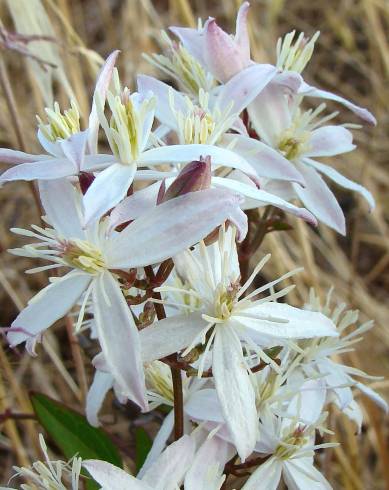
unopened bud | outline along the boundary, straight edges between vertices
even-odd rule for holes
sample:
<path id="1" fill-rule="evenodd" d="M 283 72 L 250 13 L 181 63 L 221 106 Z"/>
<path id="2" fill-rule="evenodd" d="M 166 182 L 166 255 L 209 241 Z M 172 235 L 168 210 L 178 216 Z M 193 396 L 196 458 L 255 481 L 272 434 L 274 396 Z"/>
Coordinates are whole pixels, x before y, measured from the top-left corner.
<path id="1" fill-rule="evenodd" d="M 203 159 L 202 156 L 199 161 L 194 161 L 186 165 L 181 171 L 177 177 L 172 183 L 165 193 L 163 198 L 163 202 L 167 201 L 174 198 L 187 193 L 203 190 L 210 188 L 211 182 L 211 158 L 208 156 Z"/>

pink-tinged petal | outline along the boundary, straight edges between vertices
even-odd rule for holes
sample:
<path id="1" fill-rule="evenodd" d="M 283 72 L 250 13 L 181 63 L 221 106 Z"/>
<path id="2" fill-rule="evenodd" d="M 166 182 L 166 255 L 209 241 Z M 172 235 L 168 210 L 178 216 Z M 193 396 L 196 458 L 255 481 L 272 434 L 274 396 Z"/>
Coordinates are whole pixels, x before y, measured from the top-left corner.
<path id="1" fill-rule="evenodd" d="M 239 46 L 232 37 L 220 28 L 214 19 L 210 18 L 204 26 L 204 59 L 208 69 L 220 82 L 225 83 L 236 74 L 248 66 L 252 63 L 249 56 L 247 56 L 247 49 Z"/>
<path id="2" fill-rule="evenodd" d="M 95 279 L 92 293 L 93 303 L 93 309 L 99 342 L 105 359 L 115 382 L 119 383 L 123 395 L 135 402 L 144 410 L 148 408 L 143 367 L 141 356 L 141 347 L 139 334 L 132 315 L 121 290 L 117 282 L 109 272 L 105 272 Z"/>
<path id="3" fill-rule="evenodd" d="M 248 29 L 247 22 L 247 17 L 250 5 L 248 1 L 243 2 L 238 11 L 236 22 L 236 32 L 234 40 L 239 47 L 243 57 L 246 59 L 250 59 L 250 45 Z"/>
<path id="4" fill-rule="evenodd" d="M 64 159 L 52 159 L 20 164 L 8 169 L 0 177 L 0 184 L 6 182 L 22 180 L 28 181 L 37 180 L 47 180 L 58 179 L 69 176 L 75 175 L 77 171 L 72 163 L 68 159 L 62 158 Z"/>
<path id="5" fill-rule="evenodd" d="M 297 167 L 304 178 L 307 186 L 303 188 L 297 184 L 293 184 L 294 190 L 305 206 L 315 215 L 317 219 L 341 234 L 345 235 L 346 231 L 345 218 L 342 210 L 337 201 L 335 196 L 321 177 L 316 170 L 306 165 L 297 165 Z"/>
<path id="6" fill-rule="evenodd" d="M 102 170 L 111 165 L 117 163 L 117 159 L 114 155 L 108 154 L 97 154 L 93 155 L 85 155 L 83 163 L 81 169 L 83 171 L 90 171 L 88 172 L 98 171 Z"/>
<path id="7" fill-rule="evenodd" d="M 83 199 L 85 212 L 84 218 L 86 224 L 96 221 L 108 211 L 121 201 L 125 197 L 130 186 L 133 180 L 134 175 L 136 171 L 136 164 L 126 165 L 117 163 L 112 165 L 97 175 L 85 194 Z"/>
<path id="8" fill-rule="evenodd" d="M 158 194 L 161 185 L 160 181 L 155 183 L 135 192 L 134 194 L 126 198 L 114 208 L 109 217 L 109 228 L 112 229 L 123 223 L 136 219 L 146 212 L 156 207 Z"/>
<path id="9" fill-rule="evenodd" d="M 233 320 L 247 328 L 246 334 L 261 346 L 261 341 L 266 342 L 282 342 L 282 339 L 302 339 L 319 337 L 338 336 L 337 329 L 332 320 L 321 313 L 317 312 L 313 312 L 296 308 L 285 303 L 278 303 L 269 301 L 261 304 L 246 308 L 233 316 Z"/>
<path id="10" fill-rule="evenodd" d="M 347 129 L 341 126 L 325 126 L 315 130 L 311 133 L 311 137 L 309 141 L 309 150 L 303 155 L 308 157 L 333 156 L 349 152 L 355 149 L 356 147 L 352 142 L 353 137 L 351 132 Z"/>
<path id="11" fill-rule="evenodd" d="M 64 154 L 72 163 L 77 170 L 76 172 L 81 170 L 83 166 L 84 158 L 85 154 L 88 135 L 88 130 L 79 132 L 60 142 L 61 147 Z"/>
<path id="12" fill-rule="evenodd" d="M 258 206 L 266 205 L 270 204 L 307 221 L 309 223 L 314 225 L 318 224 L 315 218 L 307 209 L 297 207 L 282 199 L 268 192 L 256 188 L 239 181 L 231 179 L 218 177 L 212 177 L 212 184 L 218 187 L 224 187 L 240 194 L 250 199 L 258 201 Z M 297 183 L 295 187 L 301 187 Z"/>
<path id="13" fill-rule="evenodd" d="M 269 64 L 255 64 L 240 71 L 221 87 L 215 102 L 216 106 L 223 110 L 230 106 L 233 101 L 232 112 L 239 114 L 252 102 L 271 81 L 276 76 L 278 72 L 277 68 Z"/>
<path id="14" fill-rule="evenodd" d="M 171 444 L 151 466 L 143 476 L 142 481 L 146 483 L 155 489 L 172 490 L 180 487 L 186 472 L 189 468 L 194 458 L 196 448 L 194 439 L 188 435 L 184 435 L 175 442 Z"/>
<path id="15" fill-rule="evenodd" d="M 207 156 L 211 157 L 211 163 L 213 166 L 218 165 L 229 167 L 236 168 L 250 175 L 255 177 L 255 171 L 251 165 L 242 157 L 235 152 L 215 146 L 209 145 L 192 144 L 188 145 L 172 145 L 155 148 L 147 151 L 142 154 L 138 163 L 140 165 L 157 165 L 161 163 L 182 163 L 201 160 L 201 158 L 205 159 Z"/>
<path id="16" fill-rule="evenodd" d="M 245 366 L 242 348 L 240 341 L 232 328 L 228 325 L 216 326 L 217 331 L 215 337 L 212 354 L 212 366 L 215 385 L 224 417 L 231 434 L 232 439 L 242 462 L 253 452 L 258 434 L 258 416 L 255 401 L 255 393 L 249 375 Z"/>
<path id="17" fill-rule="evenodd" d="M 231 145 L 233 151 L 243 156 L 248 163 L 254 168 L 258 176 L 271 179 L 285 180 L 289 182 L 295 182 L 304 185 L 304 179 L 293 164 L 274 149 L 258 140 L 238 135 L 231 134 L 227 134 L 223 136 L 221 144 L 227 146 Z"/>
<path id="18" fill-rule="evenodd" d="M 282 471 L 282 463 L 279 459 L 272 457 L 264 463 L 260 465 L 258 469 L 256 469 L 242 488 L 242 490 L 257 490 L 263 487 L 264 483 L 266 486 L 266 490 L 277 490 L 280 482 Z"/>
<path id="19" fill-rule="evenodd" d="M 170 26 L 169 29 L 172 33 L 178 37 L 185 48 L 191 55 L 195 58 L 206 68 L 206 63 L 204 57 L 204 31 L 202 28 L 201 30 L 190 28 Z"/>
<path id="20" fill-rule="evenodd" d="M 374 198 L 370 192 L 366 188 L 359 184 L 349 179 L 342 175 L 330 166 L 315 161 L 307 158 L 303 162 L 309 165 L 332 180 L 337 184 L 342 187 L 356 192 L 362 195 L 367 202 L 371 211 L 375 208 L 375 202 Z"/>
<path id="21" fill-rule="evenodd" d="M 285 461 L 283 465 L 283 477 L 288 488 L 292 490 L 332 490 L 332 487 L 322 474 L 313 466 L 313 457 L 301 457 Z"/>
<path id="22" fill-rule="evenodd" d="M 220 488 L 224 478 L 222 475 L 225 465 L 236 453 L 235 447 L 220 438 L 216 435 L 207 438 L 198 450 L 192 463 L 185 477 L 184 486 L 185 490 L 216 490 Z"/>
<path id="23" fill-rule="evenodd" d="M 143 329 L 139 332 L 141 344 L 143 362 L 151 362 L 154 360 L 161 359 L 175 352 L 179 352 L 188 346 L 208 323 L 201 318 L 201 313 L 192 313 L 173 316 L 159 321 L 150 326 Z"/>
<path id="24" fill-rule="evenodd" d="M 155 113 L 157 119 L 163 124 L 174 129 L 177 127 L 175 115 L 174 117 L 171 106 L 171 96 L 172 98 L 175 109 L 184 114 L 187 112 L 187 106 L 185 102 L 185 99 L 182 94 L 165 83 L 153 77 L 145 75 L 138 75 L 137 80 L 137 88 L 140 93 L 145 94 L 151 91 L 157 98 L 156 112 Z"/>
<path id="25" fill-rule="evenodd" d="M 0 163 L 13 165 L 16 164 L 36 162 L 37 161 L 50 159 L 50 156 L 44 155 L 36 155 L 30 154 L 20 151 L 18 151 L 6 148 L 0 148 Z"/>
<path id="26" fill-rule="evenodd" d="M 120 51 L 116 50 L 109 55 L 101 69 L 99 74 L 97 80 L 93 97 L 92 109 L 89 118 L 88 129 L 89 127 L 88 138 L 88 145 L 90 153 L 94 154 L 97 153 L 99 122 L 96 104 L 96 97 L 99 96 L 104 107 L 107 91 L 108 91 L 117 58 Z"/>
<path id="27" fill-rule="evenodd" d="M 372 401 L 387 414 L 389 410 L 388 409 L 388 404 L 376 391 L 360 382 L 359 382 L 355 385 L 357 389 L 358 389 L 366 396 Z"/>
<path id="28" fill-rule="evenodd" d="M 341 104 L 356 114 L 356 115 L 370 124 L 375 125 L 377 124 L 376 118 L 365 108 L 360 107 L 340 96 L 334 94 L 328 91 L 322 90 L 309 85 L 303 81 L 299 89 L 299 94 L 307 96 L 315 97 L 330 100 L 332 100 Z"/>
<path id="29" fill-rule="evenodd" d="M 86 400 L 86 404 L 85 411 L 88 422 L 93 426 L 98 427 L 100 424 L 98 417 L 98 414 L 101 408 L 104 401 L 105 397 L 108 392 L 113 386 L 114 381 L 113 377 L 110 373 L 106 373 L 101 371 L 96 371 L 93 381 L 89 389 Z"/>
<path id="30" fill-rule="evenodd" d="M 127 473 L 123 470 L 107 462 L 99 460 L 87 460 L 83 462 L 83 466 L 90 474 L 95 481 L 105 490 L 156 490 L 150 486 Z"/>
<path id="31" fill-rule="evenodd" d="M 172 409 L 165 418 L 160 428 L 153 441 L 152 447 L 148 453 L 143 465 L 137 476 L 138 478 L 142 478 L 146 472 L 151 466 L 158 458 L 166 447 L 169 438 L 173 430 L 174 426 L 174 409 Z"/>
<path id="32" fill-rule="evenodd" d="M 270 146 L 277 147 L 280 137 L 285 130 L 291 126 L 291 116 L 285 86 L 275 83 L 270 83 L 264 88 L 256 99 L 249 105 L 248 110 L 250 121 L 254 129 L 264 142 Z"/>
<path id="33" fill-rule="evenodd" d="M 66 179 L 58 179 L 60 180 L 43 181 L 39 181 L 39 191 L 42 205 L 45 211 L 49 223 L 65 238 L 72 238 L 85 239 L 85 233 L 82 228 L 80 212 L 80 194 L 70 182 Z"/>
<path id="34" fill-rule="evenodd" d="M 23 309 L 12 323 L 11 328 L 7 334 L 7 338 L 12 348 L 13 347 L 44 331 L 48 328 L 55 322 L 64 316 L 74 305 L 88 286 L 91 280 L 91 276 L 80 272 L 71 271 L 66 275 L 57 279 L 42 290 L 30 300 L 27 306 Z"/>
<path id="35" fill-rule="evenodd" d="M 197 243 L 230 217 L 235 214 L 241 200 L 240 196 L 221 189 L 208 189 L 202 191 L 192 192 L 165 202 L 149 211 L 133 222 L 107 244 L 106 252 L 107 262 L 111 268 L 123 268 L 140 267 L 160 262 L 169 258 Z"/>

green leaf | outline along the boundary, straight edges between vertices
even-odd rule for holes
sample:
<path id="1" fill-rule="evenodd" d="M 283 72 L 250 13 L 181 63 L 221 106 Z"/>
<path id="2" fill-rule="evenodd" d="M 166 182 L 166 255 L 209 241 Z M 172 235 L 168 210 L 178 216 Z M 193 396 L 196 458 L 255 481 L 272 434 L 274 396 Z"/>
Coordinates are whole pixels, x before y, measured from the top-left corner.
<path id="1" fill-rule="evenodd" d="M 136 455 L 135 460 L 137 472 L 141 469 L 152 446 L 152 442 L 149 436 L 144 428 L 138 427 L 135 431 L 135 439 Z"/>
<path id="2" fill-rule="evenodd" d="M 34 410 L 39 422 L 52 438 L 56 444 L 62 451 L 66 459 L 70 459 L 76 454 L 83 459 L 100 459 L 111 463 L 116 466 L 122 468 L 123 464 L 117 449 L 105 432 L 98 428 L 92 427 L 88 422 L 84 416 L 60 403 L 40 393 L 32 393 L 31 400 Z M 87 480 L 87 486 L 88 490 L 92 490 L 100 488 L 91 480 Z"/>

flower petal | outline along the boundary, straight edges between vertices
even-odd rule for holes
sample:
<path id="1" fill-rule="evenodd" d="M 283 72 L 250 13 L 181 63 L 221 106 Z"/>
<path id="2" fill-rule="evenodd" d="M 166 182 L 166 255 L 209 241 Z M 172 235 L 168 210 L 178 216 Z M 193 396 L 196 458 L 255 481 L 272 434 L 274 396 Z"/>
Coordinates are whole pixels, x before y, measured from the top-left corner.
<path id="1" fill-rule="evenodd" d="M 140 218 L 134 221 L 108 243 L 106 250 L 107 261 L 110 268 L 120 268 L 141 267 L 159 262 L 173 256 L 198 242 L 235 213 L 240 203 L 240 198 L 232 193 L 217 189 L 209 189 L 201 191 L 192 192 L 168 201 L 143 214 Z"/>
<path id="2" fill-rule="evenodd" d="M 375 207 L 375 201 L 372 195 L 366 188 L 359 184 L 347 178 L 338 172 L 333 168 L 329 166 L 311 159 L 307 158 L 303 161 L 332 180 L 340 186 L 353 191 L 357 192 L 363 196 L 367 202 L 372 211 Z"/>
<path id="3" fill-rule="evenodd" d="M 184 478 L 186 472 L 189 468 L 193 460 L 196 448 L 194 439 L 188 435 L 184 435 L 175 442 L 171 444 L 151 466 L 143 476 L 142 481 L 146 483 L 155 489 L 168 490 L 173 490 L 180 486 Z"/>
<path id="4" fill-rule="evenodd" d="M 293 184 L 294 190 L 303 203 L 316 217 L 319 220 L 343 235 L 345 235 L 346 231 L 345 218 L 343 212 L 334 195 L 327 185 L 315 169 L 302 164 L 297 164 L 298 169 L 305 179 L 306 187 L 303 188 L 297 184 Z"/>
<path id="5" fill-rule="evenodd" d="M 29 163 L 38 161 L 43 160 L 51 159 L 51 157 L 46 155 L 35 155 L 27 153 L 6 148 L 0 148 L 0 163 L 13 165 L 14 164 Z"/>
<path id="6" fill-rule="evenodd" d="M 220 425 L 227 423 L 222 412 L 220 402 L 215 389 L 205 388 L 193 394 L 186 403 L 184 408 L 189 417 L 193 420 L 202 422 L 207 421 L 214 422 Z"/>
<path id="7" fill-rule="evenodd" d="M 117 163 L 112 165 L 97 175 L 85 194 L 83 199 L 85 211 L 84 219 L 86 224 L 96 221 L 125 197 L 134 177 L 136 170 L 136 164 L 126 165 Z"/>
<path id="8" fill-rule="evenodd" d="M 34 180 L 46 180 L 57 179 L 77 174 L 77 171 L 73 164 L 67 159 L 63 158 L 64 159 L 50 159 L 40 160 L 32 162 L 19 164 L 5 171 L 0 177 L 0 184 L 5 182 L 21 180 L 29 181 Z"/>
<path id="9" fill-rule="evenodd" d="M 352 133 L 347 129 L 341 126 L 324 126 L 312 131 L 310 140 L 309 141 L 309 150 L 303 155 L 308 157 L 333 156 L 345 153 L 353 150 L 357 147 L 352 143 L 353 137 Z"/>
<path id="10" fill-rule="evenodd" d="M 66 157 L 73 164 L 75 169 L 76 169 L 75 174 L 82 169 L 84 160 L 87 142 L 88 134 L 88 129 L 74 134 L 65 140 L 61 140 L 60 144 L 63 152 Z"/>
<path id="11" fill-rule="evenodd" d="M 355 386 L 358 389 L 366 396 L 371 400 L 387 414 L 389 410 L 388 409 L 388 404 L 376 391 L 360 382 L 357 382 Z"/>
<path id="12" fill-rule="evenodd" d="M 49 223 L 65 238 L 72 238 L 85 239 L 85 233 L 82 228 L 80 212 L 81 208 L 80 195 L 69 181 L 65 179 L 47 181 L 39 181 L 39 191 L 42 205 L 45 211 Z"/>
<path id="13" fill-rule="evenodd" d="M 90 474 L 97 483 L 102 486 L 101 488 L 105 490 L 154 490 L 152 487 L 127 473 L 123 470 L 107 462 L 99 460 L 87 460 L 83 462 L 83 466 Z"/>
<path id="14" fill-rule="evenodd" d="M 31 299 L 28 305 L 23 309 L 12 323 L 11 327 L 7 334 L 7 338 L 12 348 L 13 347 L 44 331 L 68 312 L 77 301 L 88 286 L 91 280 L 90 275 L 76 271 L 72 271 L 60 278 L 56 278 L 54 282 L 47 286 Z"/>
<path id="15" fill-rule="evenodd" d="M 112 375 L 108 373 L 101 371 L 96 370 L 94 378 L 92 383 L 89 389 L 86 399 L 86 405 L 85 410 L 87 419 L 89 424 L 96 427 L 100 425 L 98 417 L 98 413 L 104 401 L 106 395 L 108 391 L 112 388 L 114 383 L 114 379 Z"/>
<path id="16" fill-rule="evenodd" d="M 248 373 L 244 364 L 242 347 L 238 338 L 231 327 L 227 325 L 216 326 L 217 331 L 214 340 L 212 366 L 215 385 L 226 422 L 230 430 L 232 439 L 239 455 L 243 462 L 252 452 L 256 443 L 258 432 L 258 417 L 255 402 L 255 393 Z"/>
<path id="17" fill-rule="evenodd" d="M 263 486 L 265 482 L 266 485 L 266 490 L 277 490 L 281 478 L 282 468 L 282 462 L 276 458 L 272 457 L 264 463 L 260 465 L 258 469 L 252 474 L 246 483 L 242 488 L 242 490 L 257 490 Z"/>
<path id="18" fill-rule="evenodd" d="M 109 55 L 101 69 L 97 79 L 93 99 L 92 109 L 89 118 L 88 129 L 89 127 L 88 138 L 88 143 L 89 151 L 93 154 L 97 153 L 98 132 L 99 128 L 99 122 L 96 104 L 96 96 L 99 96 L 103 106 L 104 106 L 106 96 L 110 83 L 117 58 L 120 51 L 116 50 Z"/>
<path id="19" fill-rule="evenodd" d="M 258 140 L 234 134 L 224 134 L 221 144 L 231 148 L 235 152 L 243 156 L 248 163 L 254 168 L 258 176 L 270 179 L 285 180 L 289 182 L 295 182 L 304 185 L 304 179 L 292 163 L 271 147 Z"/>
<path id="20" fill-rule="evenodd" d="M 143 362 L 150 362 L 167 356 L 175 352 L 178 352 L 188 346 L 207 324 L 202 318 L 201 313 L 192 313 L 173 316 L 160 320 L 152 325 L 143 329 L 139 332 L 141 343 Z"/>
<path id="21" fill-rule="evenodd" d="M 204 30 L 190 28 L 170 26 L 169 29 L 172 33 L 178 37 L 185 48 L 190 54 L 194 57 L 206 68 L 206 63 L 204 57 Z"/>
<path id="22" fill-rule="evenodd" d="M 313 458 L 307 457 L 302 458 L 300 457 L 285 461 L 283 467 L 283 476 L 288 489 L 293 490 L 332 490 L 332 487 L 322 474 L 313 466 Z"/>
<path id="23" fill-rule="evenodd" d="M 136 403 L 143 409 L 147 410 L 146 392 L 143 366 L 141 358 L 141 349 L 139 335 L 131 313 L 117 282 L 109 272 L 104 272 L 100 277 L 96 278 L 92 292 L 93 304 L 93 309 L 99 342 L 105 359 L 113 377 L 123 390 L 122 394 Z"/>
<path id="24" fill-rule="evenodd" d="M 303 82 L 299 89 L 299 94 L 306 96 L 321 98 L 338 102 L 342 104 L 361 118 L 368 122 L 369 124 L 376 125 L 377 122 L 374 116 L 366 109 L 358 106 L 344 98 L 327 91 L 316 88 L 307 84 L 308 83 Z"/>
<path id="25" fill-rule="evenodd" d="M 250 5 L 248 1 L 243 2 L 238 11 L 236 22 L 236 26 L 235 41 L 239 47 L 244 58 L 250 58 L 250 45 L 248 29 L 247 22 L 247 17 Z"/>

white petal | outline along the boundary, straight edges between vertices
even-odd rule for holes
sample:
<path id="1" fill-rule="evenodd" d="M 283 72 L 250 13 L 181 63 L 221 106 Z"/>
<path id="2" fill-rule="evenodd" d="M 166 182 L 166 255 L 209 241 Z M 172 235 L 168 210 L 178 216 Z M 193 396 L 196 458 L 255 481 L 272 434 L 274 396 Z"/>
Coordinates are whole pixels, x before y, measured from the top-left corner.
<path id="1" fill-rule="evenodd" d="M 353 135 L 349 130 L 341 126 L 324 126 L 312 131 L 310 140 L 309 141 L 309 148 L 304 155 L 308 157 L 333 156 L 349 152 L 355 149 L 357 147 L 352 143 Z"/>
<path id="2" fill-rule="evenodd" d="M 275 76 L 278 72 L 277 68 L 269 64 L 254 64 L 241 71 L 231 78 L 226 84 L 222 85 L 214 105 L 223 111 L 233 103 L 231 113 L 240 114 L 257 96 Z"/>
<path id="3" fill-rule="evenodd" d="M 64 154 L 68 159 L 74 166 L 77 171 L 81 170 L 83 165 L 85 154 L 88 135 L 88 130 L 79 132 L 60 142 L 61 147 Z"/>
<path id="4" fill-rule="evenodd" d="M 181 485 L 186 472 L 190 466 L 193 460 L 195 451 L 195 442 L 190 436 L 185 435 L 168 447 L 146 472 L 141 481 L 146 483 L 156 490 L 174 490 Z"/>
<path id="5" fill-rule="evenodd" d="M 249 163 L 242 157 L 236 153 L 227 149 L 209 145 L 192 144 L 190 145 L 174 145 L 164 146 L 148 150 L 141 155 L 139 165 L 156 165 L 162 163 L 181 163 L 194 161 L 198 161 L 202 157 L 210 156 L 212 165 L 218 165 L 235 168 L 239 169 L 251 175 L 255 176 L 255 171 Z"/>
<path id="6" fill-rule="evenodd" d="M 330 336 L 338 336 L 336 327 L 332 320 L 321 313 L 309 311 L 297 308 L 284 303 L 271 302 L 267 302 L 244 310 L 243 311 L 233 315 L 232 319 L 244 325 L 249 330 L 248 334 L 260 343 L 261 336 L 265 339 L 272 339 L 276 342 L 285 339 L 299 339 Z M 269 320 L 262 319 L 267 316 Z M 280 319 L 279 323 L 275 319 Z M 256 331 L 260 335 L 255 335 Z M 261 318 L 256 318 L 256 315 Z"/>
<path id="7" fill-rule="evenodd" d="M 314 467 L 312 458 L 307 457 L 305 458 L 297 458 L 285 461 L 283 467 L 283 475 L 285 482 L 290 490 L 331 490 L 332 487 L 320 472 Z"/>
<path id="8" fill-rule="evenodd" d="M 192 395 L 185 405 L 185 411 L 192 420 L 199 421 L 210 421 L 222 425 L 226 423 L 221 407 L 220 402 L 217 396 L 217 393 L 215 389 L 206 388 L 201 390 L 200 390 Z"/>
<path id="9" fill-rule="evenodd" d="M 287 408 L 287 414 L 292 418 L 297 417 L 302 424 L 309 425 L 314 424 L 319 418 L 322 413 L 325 401 L 326 401 L 326 385 L 323 379 L 317 380 L 309 380 L 305 382 L 299 387 L 298 392 L 291 400 Z"/>
<path id="10" fill-rule="evenodd" d="M 0 148 L 0 163 L 7 164 L 12 164 L 10 165 L 16 164 L 36 162 L 37 161 L 50 159 L 50 157 L 46 155 L 35 155 L 27 153 L 6 148 Z"/>
<path id="11" fill-rule="evenodd" d="M 212 184 L 218 187 L 223 187 L 239 193 L 248 198 L 257 201 L 259 206 L 270 204 L 305 220 L 311 224 L 316 225 L 317 222 L 314 216 L 308 211 L 306 209 L 295 206 L 277 196 L 263 190 L 255 188 L 237 180 L 219 177 L 212 177 Z M 300 187 L 297 183 L 295 187 Z"/>
<path id="12" fill-rule="evenodd" d="M 204 58 L 204 33 L 203 29 L 200 30 L 191 28 L 179 27 L 172 26 L 168 28 L 172 32 L 178 37 L 184 46 L 189 52 L 193 56 L 205 67 L 206 65 Z"/>
<path id="13" fill-rule="evenodd" d="M 92 109 L 89 118 L 88 129 L 89 127 L 88 142 L 89 150 L 92 154 L 97 153 L 97 146 L 99 123 L 96 105 L 96 96 L 99 96 L 103 106 L 104 106 L 107 91 L 109 87 L 119 50 L 116 50 L 109 55 L 101 69 L 97 79 L 93 99 Z"/>
<path id="14" fill-rule="evenodd" d="M 138 478 L 142 478 L 145 473 L 158 458 L 166 447 L 169 438 L 173 430 L 174 424 L 174 409 L 169 412 L 169 414 L 165 418 L 160 428 L 153 441 L 153 444 L 148 454 L 144 463 L 137 476 Z"/>
<path id="15" fill-rule="evenodd" d="M 227 442 L 219 438 L 217 434 L 212 437 L 207 438 L 198 450 L 190 468 L 186 474 L 184 486 L 185 490 L 219 490 L 223 481 L 222 476 L 223 470 L 225 465 L 236 452 L 234 448 Z"/>
<path id="16" fill-rule="evenodd" d="M 212 366 L 215 385 L 226 422 L 230 430 L 232 439 L 240 457 L 243 461 L 253 452 L 258 434 L 258 417 L 255 402 L 255 393 L 243 360 L 243 351 L 239 340 L 231 327 L 223 325 L 216 326 L 217 330 L 214 343 Z"/>
<path id="17" fill-rule="evenodd" d="M 321 177 L 316 170 L 306 165 L 299 165 L 298 169 L 305 179 L 306 185 L 305 188 L 293 183 L 294 190 L 305 206 L 315 215 L 317 219 L 335 230 L 344 236 L 346 232 L 345 218 L 342 210 L 337 201 L 335 196 Z"/>
<path id="18" fill-rule="evenodd" d="M 44 180 L 57 179 L 77 174 L 77 170 L 71 162 L 67 159 L 63 158 L 64 159 L 46 159 L 17 165 L 5 171 L 0 177 L 0 183 L 11 181 L 23 180 L 27 181 L 36 180 Z"/>
<path id="19" fill-rule="evenodd" d="M 110 154 L 97 154 L 93 155 L 85 155 L 83 163 L 81 169 L 83 171 L 87 171 L 91 172 L 96 171 L 100 171 L 115 163 L 117 163 L 117 159 L 114 155 Z"/>
<path id="20" fill-rule="evenodd" d="M 375 207 L 375 201 L 372 195 L 366 188 L 359 184 L 347 178 L 338 172 L 333 168 L 329 166 L 311 159 L 307 158 L 303 161 L 332 180 L 340 186 L 347 189 L 360 193 L 364 197 L 372 211 Z"/>
<path id="21" fill-rule="evenodd" d="M 152 487 L 130 475 L 123 470 L 107 462 L 99 460 L 87 460 L 83 462 L 83 467 L 86 468 L 95 481 L 99 483 L 102 487 L 101 488 L 105 490 L 154 490 Z"/>
<path id="22" fill-rule="evenodd" d="M 246 483 L 242 488 L 242 490 L 258 490 L 263 487 L 264 483 L 266 486 L 266 490 L 277 490 L 281 477 L 282 467 L 282 463 L 277 459 L 272 457 L 260 466 L 250 477 Z"/>
<path id="23" fill-rule="evenodd" d="M 269 146 L 255 139 L 233 134 L 227 134 L 223 136 L 222 146 L 232 144 L 233 151 L 242 155 L 245 159 L 255 170 L 258 176 L 273 179 L 284 180 L 299 183 L 304 185 L 304 179 L 292 163 L 281 155 L 280 153 Z"/>
<path id="24" fill-rule="evenodd" d="M 120 268 L 141 267 L 162 261 L 188 248 L 206 236 L 235 212 L 241 199 L 232 193 L 217 189 L 208 189 L 202 191 L 192 192 L 168 201 L 143 214 L 140 218 L 134 221 L 107 244 L 106 255 L 110 268 Z"/>
<path id="25" fill-rule="evenodd" d="M 388 412 L 388 405 L 387 403 L 376 391 L 362 383 L 358 382 L 357 384 L 356 382 L 356 388 L 357 388 L 366 396 L 371 400 L 387 414 Z"/>
<path id="26" fill-rule="evenodd" d="M 318 89 L 303 82 L 299 89 L 299 93 L 306 96 L 316 97 L 331 100 L 338 102 L 342 104 L 361 118 L 368 122 L 369 124 L 376 125 L 376 119 L 367 109 L 360 107 L 356 105 L 344 98 L 327 91 Z"/>
<path id="27" fill-rule="evenodd" d="M 136 164 L 126 165 L 116 163 L 99 173 L 88 189 L 84 197 L 85 217 L 85 224 L 96 221 L 125 197 L 128 189 L 132 183 L 136 168 Z"/>
<path id="28" fill-rule="evenodd" d="M 165 357 L 173 353 L 181 350 L 188 346 L 207 324 L 202 318 L 200 313 L 192 313 L 173 316 L 159 321 L 150 326 L 143 329 L 139 332 L 141 343 L 143 362 L 148 362 Z"/>
<path id="29" fill-rule="evenodd" d="M 113 376 L 109 373 L 96 370 L 93 381 L 89 389 L 86 400 L 86 406 L 85 410 L 87 419 L 91 425 L 96 427 L 100 425 L 98 417 L 98 413 L 104 401 L 105 397 L 107 393 L 113 386 L 114 381 Z"/>
<path id="30" fill-rule="evenodd" d="M 11 328 L 7 334 L 7 338 L 12 347 L 13 347 L 42 332 L 48 328 L 56 321 L 64 316 L 72 307 L 77 301 L 88 286 L 91 279 L 90 275 L 84 274 L 77 271 L 71 271 L 66 275 L 56 280 L 41 291 L 31 299 L 27 307 L 23 309 L 17 317 L 12 323 Z"/>
<path id="31" fill-rule="evenodd" d="M 80 212 L 80 196 L 74 186 L 67 179 L 58 179 L 60 180 L 43 181 L 39 181 L 39 191 L 42 204 L 49 222 L 64 238 L 74 238 L 85 239 L 85 233 L 82 228 Z"/>
<path id="32" fill-rule="evenodd" d="M 116 382 L 120 384 L 124 395 L 136 403 L 143 409 L 147 410 L 147 403 L 145 395 L 145 384 L 143 366 L 141 359 L 141 349 L 138 331 L 131 313 L 117 282 L 109 272 L 105 272 L 102 276 L 95 279 L 92 295 L 93 299 L 93 308 L 99 341 L 101 348 L 110 371 Z M 106 298 L 111 303 L 107 304 Z"/>

